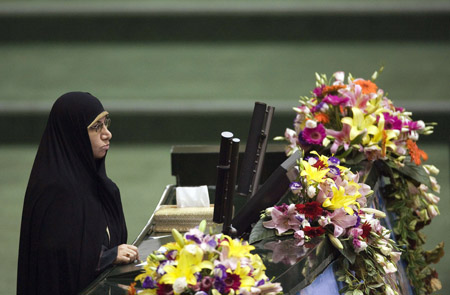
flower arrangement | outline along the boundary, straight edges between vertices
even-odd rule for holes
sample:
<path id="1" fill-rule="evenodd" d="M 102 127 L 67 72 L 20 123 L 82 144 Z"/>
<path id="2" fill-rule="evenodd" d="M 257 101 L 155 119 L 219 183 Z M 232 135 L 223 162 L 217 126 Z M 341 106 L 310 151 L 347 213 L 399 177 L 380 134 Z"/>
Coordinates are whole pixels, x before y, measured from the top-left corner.
<path id="1" fill-rule="evenodd" d="M 301 97 L 299 106 L 293 108 L 296 113 L 293 129 L 287 128 L 284 137 L 277 137 L 289 142 L 285 153 L 290 154 L 296 150 L 313 151 L 336 157 L 343 163 L 354 166 L 368 183 L 375 184 L 375 179 L 386 178 L 386 185 L 383 196 L 386 200 L 388 210 L 396 214 L 393 230 L 399 246 L 405 249 L 402 256 L 407 264 L 407 274 L 417 294 L 429 294 L 441 288 L 436 271 L 429 266 L 430 262 L 437 263 L 443 255 L 443 242 L 432 251 L 424 251 L 425 236 L 419 231 L 440 213 L 437 206 L 439 199 L 434 193 L 439 193 L 439 186 L 436 181 L 435 177 L 439 171 L 436 167 L 422 164 L 429 156 L 416 145 L 420 135 L 427 135 L 433 133 L 434 123 L 427 124 L 420 120 L 414 121 L 411 113 L 395 105 L 375 83 L 375 81 L 382 69 L 373 74 L 371 80 L 356 78 L 349 74 L 345 83 L 345 72 L 336 72 L 329 81 L 324 74 L 316 74 L 316 87 L 309 97 Z M 335 189 L 336 193 L 340 194 L 339 190 Z"/>
<path id="2" fill-rule="evenodd" d="M 366 207 L 367 197 L 373 193 L 369 186 L 359 182 L 359 175 L 352 173 L 350 169 L 341 166 L 339 158 L 320 155 L 316 152 L 312 152 L 313 156 L 300 160 L 298 167 L 298 179 L 291 183 L 292 196 L 290 205 L 285 203 L 266 209 L 259 224 L 268 229 L 272 229 L 276 235 L 293 235 L 297 246 L 302 246 L 317 237 L 327 236 L 335 247 L 340 250 L 348 262 L 343 264 L 343 271 L 339 279 L 347 283 L 346 287 L 340 291 L 362 292 L 366 294 L 394 294 L 398 288 L 395 281 L 391 275 L 397 271 L 396 263 L 399 259 L 401 254 L 394 241 L 389 238 L 391 232 L 381 225 L 378 218 L 386 216 L 383 212 Z M 257 234 L 252 232 L 250 240 L 258 240 Z"/>
<path id="3" fill-rule="evenodd" d="M 182 235 L 175 228 L 172 232 L 175 242 L 166 244 L 148 256 L 147 263 L 144 268 L 145 272 L 137 276 L 136 281 L 141 281 L 142 289 L 138 294 L 188 294 L 197 295 L 242 294 L 246 295 L 259 294 L 265 294 L 269 295 L 282 294 L 282 289 L 279 283 L 272 283 L 265 274 L 265 267 L 259 255 L 250 253 L 255 248 L 244 241 L 235 239 L 223 234 L 210 235 L 204 233 L 207 223 L 203 221 L 199 226 Z M 129 294 L 136 294 L 135 282 L 130 288 Z"/>
<path id="4" fill-rule="evenodd" d="M 418 165 L 428 158 L 426 153 L 418 148 L 416 143 L 420 134 L 431 134 L 433 130 L 433 124 L 425 124 L 422 120 L 416 121 L 412 120 L 411 113 L 402 108 L 396 107 L 384 94 L 373 81 L 348 76 L 347 84 L 344 84 L 345 72 L 338 72 L 333 75 L 334 80 L 328 81 L 326 75 L 316 74 L 317 83 L 311 97 L 301 97 L 300 101 L 301 105 L 294 108 L 297 114 L 294 123 L 294 129 L 286 129 L 285 138 L 289 140 L 288 154 L 301 147 L 306 150 L 324 147 L 329 148 L 331 153 L 342 159 L 348 158 L 352 152 L 362 152 L 367 160 L 386 159 L 390 155 L 396 157 L 409 155 L 414 163 Z M 378 71 L 371 78 L 376 79 Z"/>

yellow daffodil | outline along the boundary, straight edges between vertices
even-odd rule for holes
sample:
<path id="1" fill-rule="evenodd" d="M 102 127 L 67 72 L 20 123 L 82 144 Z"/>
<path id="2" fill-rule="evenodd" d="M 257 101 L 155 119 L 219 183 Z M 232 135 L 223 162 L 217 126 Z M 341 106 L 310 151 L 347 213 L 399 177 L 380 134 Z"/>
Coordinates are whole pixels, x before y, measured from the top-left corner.
<path id="1" fill-rule="evenodd" d="M 367 115 L 365 116 L 363 112 L 357 107 L 352 107 L 353 118 L 349 117 L 342 118 L 341 123 L 347 124 L 351 126 L 350 135 L 350 139 L 353 140 L 362 133 L 366 132 L 374 132 L 373 127 L 377 128 L 373 125 L 376 120 L 376 118 L 371 115 Z M 363 141 L 368 141 L 368 135 L 366 134 L 363 139 Z"/>
<path id="2" fill-rule="evenodd" d="M 353 215 L 354 211 L 353 210 L 349 205 L 357 205 L 359 208 L 359 204 L 360 203 L 356 202 L 356 196 L 348 195 L 345 194 L 345 190 L 344 187 L 340 187 L 339 190 L 335 187 L 332 187 L 333 195 L 332 199 L 328 198 L 323 202 L 322 206 L 330 210 L 336 210 L 340 208 L 344 208 L 344 209 L 348 214 Z"/>
<path id="3" fill-rule="evenodd" d="M 232 239 L 228 236 L 224 236 L 225 240 L 221 242 L 221 245 L 227 247 L 228 249 L 228 257 L 235 257 L 240 258 L 249 256 L 251 251 L 255 249 L 255 247 L 250 245 L 247 243 L 236 239 Z"/>
<path id="4" fill-rule="evenodd" d="M 327 169 L 320 169 L 320 170 L 312 166 L 306 161 L 302 160 L 302 165 L 304 169 L 301 172 L 301 176 L 306 176 L 307 182 L 308 184 L 312 184 L 313 182 L 318 183 L 324 182 L 324 178 L 330 169 L 326 168 Z"/>

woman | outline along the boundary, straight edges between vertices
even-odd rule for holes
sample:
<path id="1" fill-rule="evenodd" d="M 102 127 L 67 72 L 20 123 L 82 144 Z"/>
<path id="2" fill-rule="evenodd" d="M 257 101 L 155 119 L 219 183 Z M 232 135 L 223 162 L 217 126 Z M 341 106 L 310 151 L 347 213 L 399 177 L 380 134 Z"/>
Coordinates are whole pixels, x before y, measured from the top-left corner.
<path id="1" fill-rule="evenodd" d="M 72 92 L 63 95 L 54 103 L 34 162 L 25 196 L 20 237 L 17 288 L 17 294 L 76 294 L 92 282 L 101 271 L 112 264 L 129 263 L 139 258 L 137 248 L 131 245 L 126 245 L 127 233 L 119 191 L 116 185 L 107 177 L 105 169 L 105 159 L 112 135 L 108 128 L 110 120 L 100 101 L 89 93 Z"/>

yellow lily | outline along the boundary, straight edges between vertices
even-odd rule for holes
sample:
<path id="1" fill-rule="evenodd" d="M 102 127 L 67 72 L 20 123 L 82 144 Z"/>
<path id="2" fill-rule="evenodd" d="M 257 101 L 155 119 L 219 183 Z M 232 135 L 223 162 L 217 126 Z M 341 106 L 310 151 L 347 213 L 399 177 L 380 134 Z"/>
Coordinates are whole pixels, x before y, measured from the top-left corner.
<path id="1" fill-rule="evenodd" d="M 311 184 L 312 182 L 321 183 L 324 181 L 324 176 L 328 173 L 330 169 L 329 168 L 320 170 L 316 168 L 311 166 L 307 161 L 302 160 L 302 165 L 304 169 L 301 172 L 301 176 L 306 176 L 306 177 L 308 184 Z"/>
<path id="2" fill-rule="evenodd" d="M 203 251 L 197 246 L 192 244 L 186 246 L 180 251 L 178 263 L 177 265 L 166 265 L 164 268 L 165 273 L 161 278 L 160 283 L 165 284 L 173 284 L 176 279 L 184 277 L 186 280 L 187 284 L 194 285 L 198 282 L 194 274 L 200 271 L 205 268 L 210 269 L 214 268 L 212 262 L 208 261 L 202 261 L 203 255 Z"/>
<path id="3" fill-rule="evenodd" d="M 239 258 L 251 256 L 250 251 L 251 251 L 255 249 L 255 247 L 246 243 L 240 241 L 236 239 L 232 239 L 228 236 L 224 236 L 225 240 L 221 242 L 221 245 L 224 246 L 228 247 L 228 256 L 231 257 L 235 257 Z"/>
<path id="4" fill-rule="evenodd" d="M 349 205 L 357 205 L 359 209 L 359 204 L 360 203 L 356 202 L 357 197 L 355 194 L 354 196 L 350 195 L 346 195 L 344 187 L 340 187 L 339 190 L 335 187 L 332 187 L 333 195 L 332 199 L 328 198 L 323 202 L 322 207 L 327 208 L 331 210 L 336 210 L 340 208 L 344 208 L 344 209 L 348 214 L 353 215 L 354 211 L 353 210 Z"/>
<path id="5" fill-rule="evenodd" d="M 255 279 L 249 275 L 251 269 L 247 266 L 243 267 L 241 267 L 240 261 L 239 263 L 238 261 L 237 266 L 233 273 L 234 274 L 238 275 L 240 278 L 240 287 L 248 290 L 255 285 Z"/>
<path id="6" fill-rule="evenodd" d="M 345 117 L 341 119 L 341 123 L 347 124 L 351 126 L 350 135 L 350 139 L 353 140 L 362 133 L 371 131 L 372 132 L 374 131 L 372 127 L 377 128 L 373 125 L 376 120 L 373 116 L 369 115 L 365 116 L 361 110 L 357 107 L 353 107 L 352 110 L 353 114 L 353 118 L 349 117 Z M 367 132 L 363 139 L 363 142 L 369 140 Z"/>
<path id="7" fill-rule="evenodd" d="M 266 278 L 265 273 L 266 268 L 264 264 L 264 263 L 259 255 L 256 254 L 251 256 L 251 264 L 254 270 L 253 271 L 253 275 L 256 281 L 258 281 Z"/>

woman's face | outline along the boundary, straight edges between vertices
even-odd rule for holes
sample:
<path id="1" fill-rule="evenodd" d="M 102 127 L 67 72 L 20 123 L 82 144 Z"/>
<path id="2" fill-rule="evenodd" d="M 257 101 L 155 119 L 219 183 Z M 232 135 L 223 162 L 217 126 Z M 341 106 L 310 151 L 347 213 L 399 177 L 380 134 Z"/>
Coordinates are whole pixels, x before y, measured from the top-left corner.
<path id="1" fill-rule="evenodd" d="M 112 133 L 108 130 L 109 122 L 109 118 L 105 115 L 94 123 L 89 126 L 92 126 L 88 128 L 88 132 L 92 148 L 94 159 L 100 159 L 104 157 L 109 148 L 110 139 L 112 138 Z"/>

